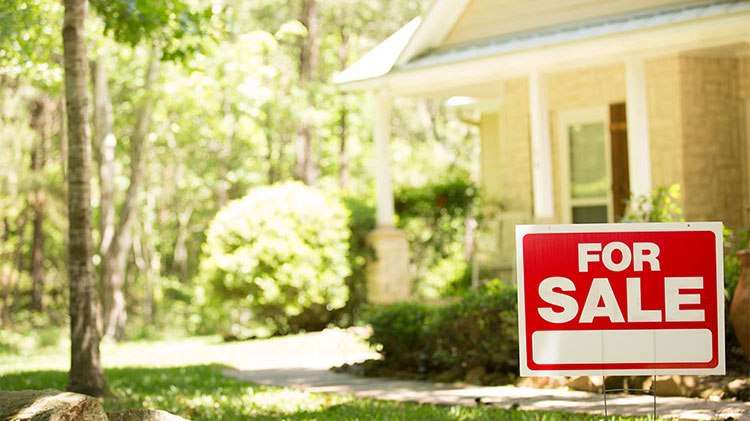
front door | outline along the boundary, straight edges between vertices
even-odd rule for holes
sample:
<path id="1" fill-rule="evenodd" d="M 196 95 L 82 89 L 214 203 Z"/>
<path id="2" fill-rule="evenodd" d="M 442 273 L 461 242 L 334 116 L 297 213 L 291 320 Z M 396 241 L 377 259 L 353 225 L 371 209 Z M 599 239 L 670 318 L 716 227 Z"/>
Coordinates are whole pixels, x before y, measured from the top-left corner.
<path id="1" fill-rule="evenodd" d="M 563 211 L 563 223 L 599 223 L 614 222 L 615 212 L 613 189 L 613 161 L 612 134 L 610 130 L 610 106 L 563 111 L 559 113 L 559 142 L 560 188 Z"/>

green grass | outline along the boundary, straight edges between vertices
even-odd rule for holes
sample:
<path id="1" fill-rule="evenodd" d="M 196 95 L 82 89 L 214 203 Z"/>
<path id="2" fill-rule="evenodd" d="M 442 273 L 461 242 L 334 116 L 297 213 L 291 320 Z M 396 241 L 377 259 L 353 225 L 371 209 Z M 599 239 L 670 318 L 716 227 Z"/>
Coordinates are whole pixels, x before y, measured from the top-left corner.
<path id="1" fill-rule="evenodd" d="M 193 420 L 242 420 L 247 419 L 270 420 L 544 420 L 548 421 L 577 420 L 594 420 L 599 418 L 571 414 L 513 411 L 490 408 L 469 408 L 457 406 L 440 406 L 378 401 L 345 395 L 305 393 L 294 389 L 254 385 L 222 376 L 221 369 L 247 355 L 242 353 L 242 343 L 220 344 L 216 338 L 192 338 L 167 342 L 140 342 L 121 344 L 104 344 L 102 352 L 106 366 L 105 374 L 113 394 L 103 399 L 103 405 L 109 412 L 130 408 L 151 408 L 162 409 Z M 48 348 L 19 354 L 0 353 L 0 389 L 9 390 L 54 388 L 64 390 L 67 377 L 68 354 L 63 348 Z"/>

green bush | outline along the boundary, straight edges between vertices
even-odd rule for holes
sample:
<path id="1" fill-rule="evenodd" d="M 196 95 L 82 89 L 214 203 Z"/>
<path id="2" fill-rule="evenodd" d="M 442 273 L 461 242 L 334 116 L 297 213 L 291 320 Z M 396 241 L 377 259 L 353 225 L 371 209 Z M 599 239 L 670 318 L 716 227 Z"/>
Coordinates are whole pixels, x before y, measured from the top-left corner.
<path id="1" fill-rule="evenodd" d="M 482 290 L 469 292 L 461 301 L 440 308 L 431 331 L 434 336 L 434 346 L 431 362 L 437 370 L 443 371 L 458 367 L 469 369 L 481 367 L 489 373 L 517 373 L 518 361 L 517 293 L 515 288 L 500 283 L 496 281 L 485 286 Z"/>
<path id="2" fill-rule="evenodd" d="M 402 303 L 374 308 L 366 317 L 373 327 L 373 334 L 368 341 L 378 348 L 384 359 L 383 364 L 390 369 L 411 371 L 417 373 L 427 371 L 450 380 L 463 377 L 468 371 L 480 368 L 490 376 L 497 375 L 506 378 L 517 375 L 518 365 L 518 341 L 516 288 L 493 281 L 480 290 L 469 292 L 459 300 L 441 305 L 427 305 L 416 303 Z M 441 376 L 448 373 L 450 377 Z"/>
<path id="3" fill-rule="evenodd" d="M 394 204 L 399 227 L 406 232 L 416 272 L 414 291 L 417 297 L 426 298 L 436 298 L 442 296 L 455 287 L 454 283 L 461 280 L 469 265 L 466 259 L 464 246 L 466 229 L 466 220 L 475 212 L 478 190 L 467 175 L 459 175 L 446 180 L 417 187 L 402 187 L 397 190 L 394 197 Z"/>
<path id="4" fill-rule="evenodd" d="M 411 302 L 407 302 L 372 308 L 365 315 L 365 320 L 372 325 L 373 333 L 368 340 L 383 356 L 387 365 L 391 368 L 400 370 L 417 371 L 422 352 L 428 353 L 434 349 L 434 336 L 430 331 L 434 319 L 438 311 L 437 307 Z"/>
<path id="5" fill-rule="evenodd" d="M 332 311 L 344 307 L 349 293 L 344 280 L 351 272 L 347 258 L 348 242 L 347 211 L 340 203 L 329 198 L 319 191 L 298 183 L 285 183 L 278 185 L 253 189 L 243 198 L 232 202 L 219 212 L 209 227 L 200 272 L 200 281 L 205 290 L 208 313 L 224 320 L 219 323 L 226 337 L 242 339 L 248 337 L 291 333 L 301 330 L 315 330 L 325 327 L 332 317 Z"/>
<path id="6" fill-rule="evenodd" d="M 367 287 L 366 283 L 367 269 L 367 262 L 375 257 L 374 250 L 368 241 L 367 237 L 376 226 L 375 217 L 375 208 L 370 202 L 354 197 L 345 197 L 343 201 L 344 205 L 348 210 L 350 215 L 349 222 L 350 237 L 348 258 L 351 272 L 345 281 L 350 293 L 348 302 L 342 310 L 337 322 L 342 325 L 351 325 L 359 318 L 361 309 L 367 298 Z"/>
<path id="7" fill-rule="evenodd" d="M 682 214 L 682 209 L 679 203 L 680 197 L 680 184 L 673 184 L 668 187 L 662 186 L 654 190 L 650 191 L 648 195 L 642 195 L 632 198 L 626 206 L 626 214 L 621 222 L 677 222 L 684 221 Z"/>

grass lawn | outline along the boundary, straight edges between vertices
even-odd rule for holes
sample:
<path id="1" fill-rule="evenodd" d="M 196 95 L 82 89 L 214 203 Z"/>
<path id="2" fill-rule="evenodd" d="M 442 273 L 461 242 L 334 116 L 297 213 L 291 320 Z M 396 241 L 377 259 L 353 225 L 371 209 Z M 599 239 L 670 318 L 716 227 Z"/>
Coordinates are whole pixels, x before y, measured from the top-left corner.
<path id="1" fill-rule="evenodd" d="M 102 401 L 106 410 L 113 411 L 130 408 L 149 408 L 162 409 L 193 420 L 240 420 L 247 419 L 270 420 L 550 420 L 594 420 L 599 418 L 571 414 L 511 411 L 492 408 L 471 408 L 384 402 L 344 395 L 306 393 L 292 389 L 254 385 L 225 377 L 220 374 L 221 369 L 249 356 L 243 352 L 244 343 L 221 344 L 217 338 L 190 338 L 160 342 L 134 342 L 122 344 L 103 344 L 102 351 L 106 376 L 113 394 Z M 65 347 L 29 351 L 22 354 L 0 353 L 0 390 L 10 390 L 54 388 L 64 390 L 67 378 L 68 354 Z"/>

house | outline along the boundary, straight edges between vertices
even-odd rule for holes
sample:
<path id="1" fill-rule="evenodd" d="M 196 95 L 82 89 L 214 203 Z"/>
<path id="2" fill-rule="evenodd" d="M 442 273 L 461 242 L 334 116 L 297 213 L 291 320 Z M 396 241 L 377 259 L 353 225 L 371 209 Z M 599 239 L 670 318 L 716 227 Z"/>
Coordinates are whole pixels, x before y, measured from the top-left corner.
<path id="1" fill-rule="evenodd" d="M 382 302 L 403 299 L 408 293 L 406 238 L 394 228 L 392 191 L 389 166 L 390 100 L 395 96 L 422 96 L 449 99 L 481 111 L 481 181 L 484 198 L 499 204 L 484 222 L 480 244 L 481 264 L 497 270 L 510 280 L 514 261 L 514 225 L 520 223 L 577 223 L 618 221 L 625 211 L 625 200 L 632 195 L 644 195 L 656 187 L 680 184 L 684 217 L 689 221 L 720 220 L 731 228 L 748 228 L 750 195 L 750 1 L 618 0 L 435 0 L 431 7 L 336 77 L 335 81 L 343 90 L 372 90 L 376 102 L 377 226 L 372 238 L 380 261 L 372 268 L 371 301 Z"/>

